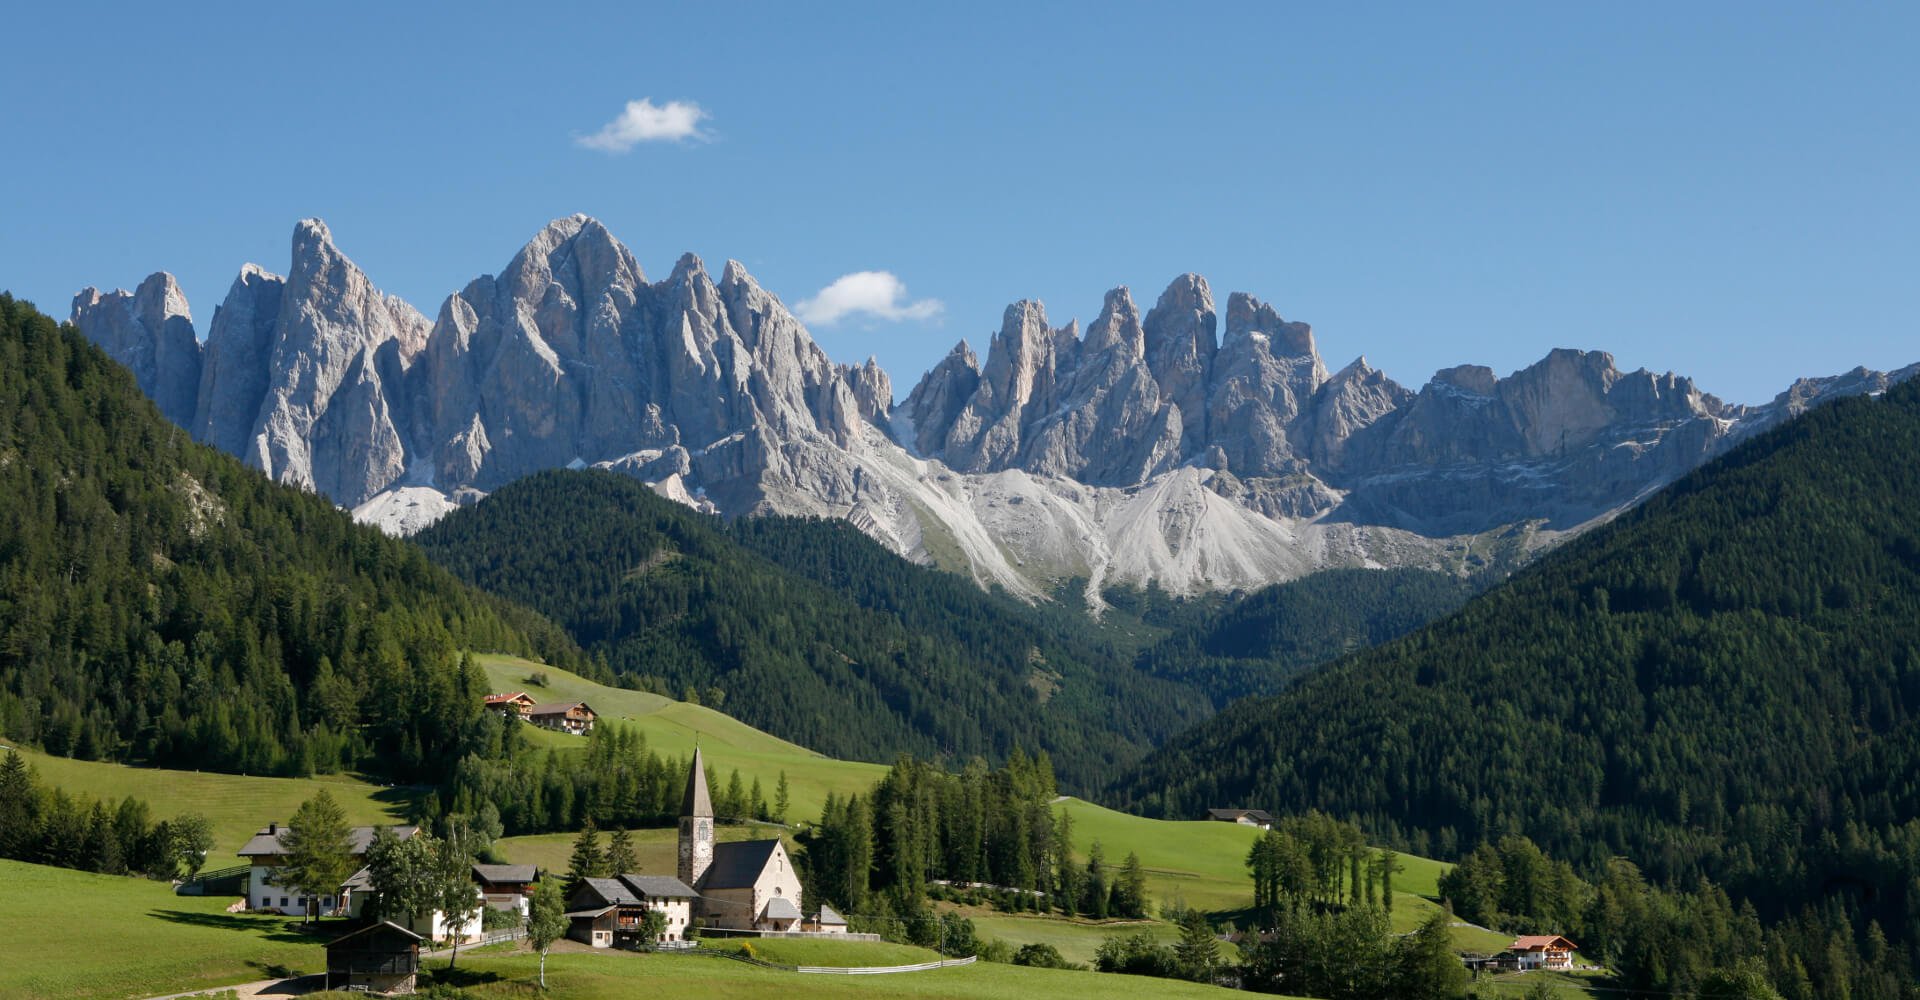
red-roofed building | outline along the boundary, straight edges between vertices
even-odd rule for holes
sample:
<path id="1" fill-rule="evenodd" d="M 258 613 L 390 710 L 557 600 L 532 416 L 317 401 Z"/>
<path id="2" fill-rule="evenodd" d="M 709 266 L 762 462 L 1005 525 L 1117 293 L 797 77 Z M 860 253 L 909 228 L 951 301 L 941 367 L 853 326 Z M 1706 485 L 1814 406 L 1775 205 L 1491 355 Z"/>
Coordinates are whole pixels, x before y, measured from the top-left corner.
<path id="1" fill-rule="evenodd" d="M 1577 947 L 1574 943 L 1564 937 L 1551 935 L 1519 936 L 1509 947 L 1509 951 L 1516 956 L 1518 968 L 1523 971 L 1535 969 L 1567 970 L 1572 968 L 1572 956 Z"/>
<path id="2" fill-rule="evenodd" d="M 530 709 L 536 704 L 535 700 L 525 692 L 514 692 L 512 693 L 490 694 L 485 697 L 485 708 L 506 715 L 525 717 Z"/>

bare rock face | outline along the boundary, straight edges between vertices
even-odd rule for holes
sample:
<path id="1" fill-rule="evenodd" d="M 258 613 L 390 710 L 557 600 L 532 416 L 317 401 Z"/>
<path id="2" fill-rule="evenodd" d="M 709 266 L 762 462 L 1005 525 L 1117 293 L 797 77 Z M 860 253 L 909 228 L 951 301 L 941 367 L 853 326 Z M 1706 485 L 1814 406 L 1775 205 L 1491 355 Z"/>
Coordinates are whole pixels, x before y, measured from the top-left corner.
<path id="1" fill-rule="evenodd" d="M 134 373 L 137 383 L 169 419 L 185 427 L 192 423 L 198 394 L 202 361 L 186 297 L 171 274 L 159 271 L 142 282 L 136 291 L 104 293 L 90 286 L 73 298 L 71 320 L 82 333 Z"/>
<path id="2" fill-rule="evenodd" d="M 295 227 L 292 243 L 292 266 L 282 291 L 268 358 L 265 396 L 241 455 L 279 481 L 314 489 L 346 505 L 355 506 L 394 484 L 407 463 L 390 407 L 367 400 L 384 392 L 366 357 L 391 341 L 403 368 L 424 346 L 429 323 L 406 303 L 381 293 L 358 267 L 334 246 L 329 229 L 319 220 L 304 220 Z M 344 385 L 355 405 L 330 416 L 329 408 Z"/>
<path id="3" fill-rule="evenodd" d="M 735 516 L 770 512 L 845 518 L 893 549 L 1036 599 L 1078 576 L 1096 607 L 1104 585 L 1154 583 L 1174 593 L 1257 586 L 1333 566 L 1420 566 L 1451 570 L 1520 558 L 1624 507 L 1752 433 L 1837 396 L 1880 391 L 1920 368 L 1801 380 L 1765 407 L 1729 407 L 1679 376 L 1619 371 L 1606 353 L 1560 350 L 1505 378 L 1482 366 L 1446 368 L 1413 392 L 1360 359 L 1329 375 L 1312 330 L 1244 292 L 1228 295 L 1223 330 L 1205 279 L 1178 276 L 1143 317 L 1127 288 L 1112 289 L 1083 335 L 1077 320 L 1055 327 L 1037 300 L 1009 305 L 981 360 L 963 340 L 895 406 L 891 380 L 876 362 L 836 366 L 780 300 L 731 260 L 716 281 L 691 253 L 651 284 L 630 251 L 597 221 L 579 214 L 550 222 L 495 275 L 480 275 L 441 305 L 433 322 L 378 290 L 314 219 L 296 226 L 287 277 L 245 266 L 215 314 L 204 348 L 196 342 L 184 297 L 168 275 L 156 274 L 133 293 L 86 290 L 74 300 L 74 323 L 126 365 L 173 420 L 278 479 L 315 489 L 393 531 L 411 531 L 513 479 L 544 468 L 593 466 L 636 477 L 693 508 Z"/>
<path id="4" fill-rule="evenodd" d="M 264 403 L 271 374 L 270 366 L 285 279 L 248 263 L 234 281 L 223 304 L 216 311 L 204 349 L 202 373 L 194 419 L 188 425 L 197 439 L 233 454 L 243 454 Z"/>

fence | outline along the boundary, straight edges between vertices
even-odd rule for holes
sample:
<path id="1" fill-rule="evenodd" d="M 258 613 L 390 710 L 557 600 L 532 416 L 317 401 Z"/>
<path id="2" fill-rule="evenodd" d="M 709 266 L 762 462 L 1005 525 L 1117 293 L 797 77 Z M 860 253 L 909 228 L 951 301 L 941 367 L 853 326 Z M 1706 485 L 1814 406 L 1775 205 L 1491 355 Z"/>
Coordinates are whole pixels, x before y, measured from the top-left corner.
<path id="1" fill-rule="evenodd" d="M 234 895 L 244 894 L 250 870 L 246 865 L 196 873 L 194 878 L 182 881 L 175 888 L 176 894 L 185 896 Z"/>

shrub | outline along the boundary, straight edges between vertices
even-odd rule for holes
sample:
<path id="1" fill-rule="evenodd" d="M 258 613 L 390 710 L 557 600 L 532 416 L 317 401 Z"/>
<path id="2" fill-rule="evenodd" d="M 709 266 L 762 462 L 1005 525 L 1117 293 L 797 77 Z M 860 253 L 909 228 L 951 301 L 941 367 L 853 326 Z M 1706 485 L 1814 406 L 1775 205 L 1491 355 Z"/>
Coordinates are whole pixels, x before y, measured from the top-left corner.
<path id="1" fill-rule="evenodd" d="M 1055 947 L 1049 944 L 1036 942 L 1022 945 L 1012 957 L 1012 964 L 1039 968 L 1062 969 L 1070 968 L 1072 964 L 1067 962 Z"/>

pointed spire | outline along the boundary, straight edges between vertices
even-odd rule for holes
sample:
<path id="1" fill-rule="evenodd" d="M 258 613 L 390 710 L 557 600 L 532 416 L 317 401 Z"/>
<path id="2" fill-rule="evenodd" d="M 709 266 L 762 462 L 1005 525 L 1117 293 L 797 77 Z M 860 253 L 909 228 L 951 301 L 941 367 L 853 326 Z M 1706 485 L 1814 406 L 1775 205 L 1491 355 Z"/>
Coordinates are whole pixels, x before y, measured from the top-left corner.
<path id="1" fill-rule="evenodd" d="M 704 761 L 701 751 L 696 744 L 690 768 L 686 791 L 681 812 L 681 817 L 710 818 L 714 815 L 704 771 Z"/>

